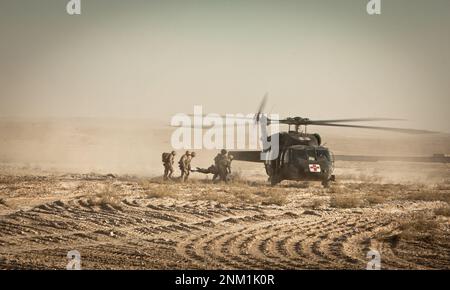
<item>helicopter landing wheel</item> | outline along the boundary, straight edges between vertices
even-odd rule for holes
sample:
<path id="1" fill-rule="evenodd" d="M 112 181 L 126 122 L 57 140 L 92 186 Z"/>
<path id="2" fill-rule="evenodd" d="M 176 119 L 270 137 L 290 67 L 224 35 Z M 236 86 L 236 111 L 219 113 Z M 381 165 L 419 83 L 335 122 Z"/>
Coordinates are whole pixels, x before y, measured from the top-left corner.
<path id="1" fill-rule="evenodd" d="M 278 176 L 271 176 L 270 181 L 272 186 L 274 186 L 282 181 L 281 180 Z"/>
<path id="2" fill-rule="evenodd" d="M 330 181 L 328 180 L 323 180 L 322 183 L 321 183 L 324 188 L 329 188 L 330 184 Z"/>

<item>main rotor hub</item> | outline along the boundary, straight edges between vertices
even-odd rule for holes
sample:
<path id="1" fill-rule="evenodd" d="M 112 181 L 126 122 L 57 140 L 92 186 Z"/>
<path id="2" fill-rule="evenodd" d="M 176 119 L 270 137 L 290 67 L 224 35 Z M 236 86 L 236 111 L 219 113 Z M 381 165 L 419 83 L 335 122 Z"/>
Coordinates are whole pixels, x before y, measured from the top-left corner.
<path id="1" fill-rule="evenodd" d="M 284 123 L 291 125 L 298 125 L 296 126 L 302 125 L 306 125 L 310 124 L 310 119 L 308 118 L 298 117 L 299 116 L 295 117 L 290 117 L 286 118 L 286 122 Z"/>

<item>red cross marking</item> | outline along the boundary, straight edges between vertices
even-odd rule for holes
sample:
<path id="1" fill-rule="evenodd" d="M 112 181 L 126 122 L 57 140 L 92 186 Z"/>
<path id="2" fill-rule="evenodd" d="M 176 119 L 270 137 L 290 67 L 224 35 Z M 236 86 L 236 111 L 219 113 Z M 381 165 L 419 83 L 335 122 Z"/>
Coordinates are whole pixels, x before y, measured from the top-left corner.
<path id="1" fill-rule="evenodd" d="M 319 164 L 309 164 L 310 173 L 311 172 L 321 172 L 321 169 Z"/>

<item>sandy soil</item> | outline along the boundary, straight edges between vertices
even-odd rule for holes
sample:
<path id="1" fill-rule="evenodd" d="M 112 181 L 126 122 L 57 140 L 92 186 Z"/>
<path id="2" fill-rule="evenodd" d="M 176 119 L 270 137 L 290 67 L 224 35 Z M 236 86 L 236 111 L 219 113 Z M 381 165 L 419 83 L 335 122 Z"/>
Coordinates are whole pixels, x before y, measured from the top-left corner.
<path id="1" fill-rule="evenodd" d="M 83 268 L 88 269 L 339 269 L 364 269 L 368 261 L 366 254 L 371 248 L 381 252 L 382 269 L 450 269 L 450 227 L 448 206 L 450 194 L 450 166 L 439 164 L 367 164 L 342 162 L 338 167 L 338 182 L 326 190 L 316 183 L 285 182 L 273 188 L 265 184 L 261 175 L 251 178 L 239 176 L 230 184 L 213 184 L 199 175 L 194 175 L 197 179 L 185 184 L 161 182 L 158 178 L 141 178 L 133 176 L 110 176 L 95 174 L 72 174 L 41 172 L 25 169 L 2 168 L 0 176 L 0 269 L 64 269 L 67 263 L 66 253 L 71 250 L 78 250 L 81 254 Z M 422 169 L 423 180 L 404 180 L 400 184 L 376 175 L 385 167 L 408 169 L 410 173 Z"/>
<path id="2" fill-rule="evenodd" d="M 234 182 L 230 184 L 213 184 L 202 175 L 193 173 L 194 180 L 186 184 L 162 183 L 157 176 L 161 174 L 161 153 L 170 150 L 171 128 L 150 120 L 100 120 L 96 119 L 32 120 L 0 119 L 0 269 L 65 269 L 67 251 L 77 250 L 81 253 L 82 267 L 89 269 L 258 269 L 365 268 L 368 261 L 365 254 L 372 248 L 381 252 L 382 268 L 407 269 L 450 268 L 450 166 L 445 164 L 337 162 L 336 169 L 337 183 L 327 190 L 316 183 L 285 182 L 273 188 L 267 185 L 263 167 L 259 164 L 233 161 Z M 401 136 L 369 132 L 343 131 L 326 133 L 325 129 L 320 131 L 327 145 L 337 154 L 400 155 L 420 156 L 450 152 L 450 135 Z M 217 151 L 199 150 L 192 166 L 208 167 Z"/>

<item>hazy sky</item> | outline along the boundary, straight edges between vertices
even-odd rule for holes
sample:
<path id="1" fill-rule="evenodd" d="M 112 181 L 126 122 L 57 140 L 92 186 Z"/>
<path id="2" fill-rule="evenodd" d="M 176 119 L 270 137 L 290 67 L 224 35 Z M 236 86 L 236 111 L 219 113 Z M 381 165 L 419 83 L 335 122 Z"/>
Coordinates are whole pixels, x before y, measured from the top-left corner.
<path id="1" fill-rule="evenodd" d="M 269 93 L 268 110 L 285 116 L 298 115 L 313 118 L 366 117 L 397 117 L 410 119 L 403 126 L 450 131 L 450 0 L 382 0 L 382 15 L 369 17 L 365 9 L 368 0 L 350 0 L 266 1 L 262 0 L 142 1 L 82 0 L 82 16 L 68 16 L 65 11 L 66 0 L 1 0 L 0 5 L 0 116 L 47 117 L 98 117 L 153 118 L 168 122 L 174 113 L 191 112 L 195 104 L 203 105 L 206 111 L 221 113 L 234 112 L 249 113 L 255 110 L 263 94 Z"/>

